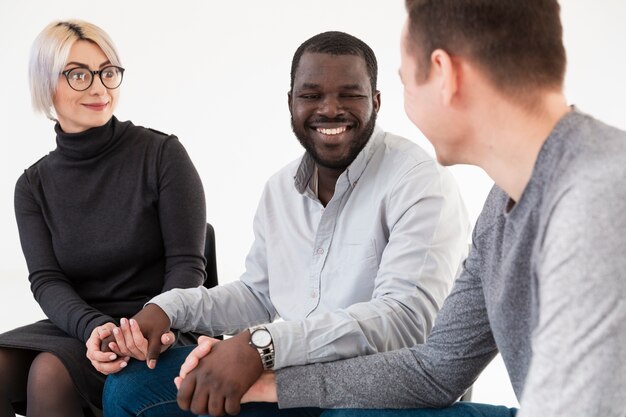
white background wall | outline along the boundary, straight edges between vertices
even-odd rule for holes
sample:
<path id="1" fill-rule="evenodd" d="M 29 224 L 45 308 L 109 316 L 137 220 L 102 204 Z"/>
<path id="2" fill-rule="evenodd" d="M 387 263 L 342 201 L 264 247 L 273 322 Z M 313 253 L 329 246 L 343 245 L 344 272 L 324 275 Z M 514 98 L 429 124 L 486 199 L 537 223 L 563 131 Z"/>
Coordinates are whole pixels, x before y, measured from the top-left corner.
<path id="1" fill-rule="evenodd" d="M 178 2 L 152 0 L 81 2 L 67 0 L 35 1 L 0 0 L 0 183 L 0 331 L 44 317 L 31 297 L 13 213 L 13 192 L 15 182 L 22 171 L 55 147 L 52 123 L 31 111 L 27 78 L 27 64 L 31 43 L 44 26 L 55 19 L 81 18 L 102 26 L 116 42 L 126 70 L 117 118 L 178 135 L 189 152 L 203 180 L 207 198 L 207 218 L 216 228 L 220 282 L 235 280 L 242 271 L 244 258 L 252 241 L 251 220 L 266 177 L 303 152 L 290 130 L 287 97 L 291 56 L 299 44 L 312 35 L 327 30 L 342 30 L 360 37 L 374 49 L 379 61 L 379 88 L 382 92 L 382 106 L 378 122 L 386 129 L 410 138 L 432 152 L 432 148 L 404 115 L 401 86 L 397 73 L 399 62 L 399 33 L 405 16 L 403 0 L 320 0 L 313 2 L 289 0 L 244 0 L 234 1 L 182 0 Z M 611 124 L 626 128 L 625 79 L 626 70 L 626 3 L 622 0 L 562 0 L 562 15 L 569 62 L 566 85 L 569 101 Z M 517 404 L 500 359 L 490 365 L 475 385 L 474 400 L 512 405 Z M 477 217 L 492 181 L 474 167 L 453 167 L 473 221 Z"/>

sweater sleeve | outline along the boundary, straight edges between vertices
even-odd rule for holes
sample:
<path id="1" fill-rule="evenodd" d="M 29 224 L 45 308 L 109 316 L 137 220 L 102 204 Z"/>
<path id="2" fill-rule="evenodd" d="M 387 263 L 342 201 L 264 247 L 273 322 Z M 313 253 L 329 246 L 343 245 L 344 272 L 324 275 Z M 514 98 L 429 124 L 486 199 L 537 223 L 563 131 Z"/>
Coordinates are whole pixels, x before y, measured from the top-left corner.
<path id="1" fill-rule="evenodd" d="M 87 304 L 77 293 L 73 287 L 70 279 L 64 273 L 57 262 L 52 243 L 51 234 L 46 223 L 40 206 L 30 188 L 27 177 L 24 173 L 19 179 L 16 185 L 14 202 L 17 222 L 21 244 L 29 272 L 29 279 L 34 297 L 48 318 L 58 327 L 73 337 L 86 342 L 94 328 L 104 323 L 114 321 L 114 319 Z"/>
<path id="2" fill-rule="evenodd" d="M 281 408 L 312 406 L 326 408 L 394 408 L 439 407 L 450 405 L 468 388 L 497 353 L 495 342 L 491 333 L 480 279 L 470 272 L 480 254 L 475 246 L 465 264 L 463 273 L 456 281 L 451 294 L 445 301 L 436 320 L 433 331 L 424 345 L 336 362 L 288 368 L 277 371 L 278 402 Z"/>
<path id="3" fill-rule="evenodd" d="M 185 149 L 175 136 L 170 136 L 165 142 L 159 162 L 158 173 L 158 210 L 166 260 L 164 285 L 162 291 L 167 291 L 174 288 L 188 288 L 200 286 L 206 277 L 203 249 L 206 231 L 206 211 L 204 191 L 199 175 Z"/>
<path id="4" fill-rule="evenodd" d="M 522 398 L 519 416 L 624 416 L 626 412 L 626 282 L 626 234 L 626 189 L 623 183 L 626 173 L 622 159 L 619 168 L 606 163 L 601 166 L 587 166 L 585 171 L 581 170 L 571 184 L 560 192 L 553 193 L 550 214 L 537 263 L 538 296 L 541 313 L 531 339 L 533 355 Z"/>
<path id="5" fill-rule="evenodd" d="M 184 331 L 195 331 L 211 335 L 232 334 L 243 330 L 255 324 L 270 322 L 276 317 L 277 313 L 270 299 L 269 294 L 265 239 L 265 212 L 266 190 L 264 192 L 254 218 L 254 241 L 251 249 L 246 259 L 246 271 L 241 280 L 209 289 L 204 288 L 184 289 L 169 291 L 154 298 L 149 302 L 159 305 L 166 313 L 170 319 L 171 327 Z"/>

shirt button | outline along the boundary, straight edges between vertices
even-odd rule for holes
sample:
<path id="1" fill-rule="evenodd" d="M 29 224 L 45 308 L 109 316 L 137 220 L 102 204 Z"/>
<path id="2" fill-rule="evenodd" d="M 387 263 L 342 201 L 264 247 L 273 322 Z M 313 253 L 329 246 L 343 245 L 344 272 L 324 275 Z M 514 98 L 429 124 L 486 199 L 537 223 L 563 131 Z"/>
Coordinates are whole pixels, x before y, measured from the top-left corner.
<path id="1" fill-rule="evenodd" d="M 316 252 L 317 252 L 318 255 L 323 255 L 324 253 L 324 249 L 322 248 L 318 248 Z"/>
<path id="2" fill-rule="evenodd" d="M 315 291 L 312 291 L 310 294 L 311 298 L 316 298 L 317 295 Z"/>

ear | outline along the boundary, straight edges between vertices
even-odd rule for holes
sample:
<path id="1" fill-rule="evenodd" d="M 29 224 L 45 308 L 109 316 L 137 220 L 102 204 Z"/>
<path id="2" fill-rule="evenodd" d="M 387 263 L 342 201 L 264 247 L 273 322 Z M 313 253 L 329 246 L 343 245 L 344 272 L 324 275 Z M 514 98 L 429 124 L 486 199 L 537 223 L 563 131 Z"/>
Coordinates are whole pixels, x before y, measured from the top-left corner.
<path id="1" fill-rule="evenodd" d="M 442 100 L 445 105 L 450 105 L 459 92 L 460 68 L 457 62 L 445 51 L 441 49 L 436 49 L 431 55 L 431 69 L 435 74 L 439 83 L 441 96 Z"/>
<path id="2" fill-rule="evenodd" d="M 292 114 L 292 92 L 290 91 L 288 91 L 288 106 L 290 114 Z"/>
<path id="3" fill-rule="evenodd" d="M 381 105 L 381 94 L 379 90 L 376 90 L 373 95 L 373 104 L 374 112 L 378 113 L 379 110 Z"/>

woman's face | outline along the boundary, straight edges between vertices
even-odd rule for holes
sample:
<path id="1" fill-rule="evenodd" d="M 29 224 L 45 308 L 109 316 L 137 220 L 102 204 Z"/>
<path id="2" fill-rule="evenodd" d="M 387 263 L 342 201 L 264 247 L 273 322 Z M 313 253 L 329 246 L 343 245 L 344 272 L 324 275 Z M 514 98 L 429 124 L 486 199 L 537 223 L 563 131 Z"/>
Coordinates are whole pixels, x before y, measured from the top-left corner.
<path id="1" fill-rule="evenodd" d="M 119 89 L 108 89 L 103 85 L 99 76 L 95 74 L 92 85 L 84 91 L 76 91 L 70 87 L 64 75 L 61 75 L 54 95 L 53 102 L 59 124 L 65 133 L 78 133 L 94 127 L 102 126 L 108 122 L 111 117 L 116 106 L 119 95 Z M 79 67 L 86 68 L 93 71 L 99 70 L 111 64 L 107 57 L 97 45 L 91 42 L 82 40 L 76 42 L 71 48 L 68 59 L 63 71 Z"/>

